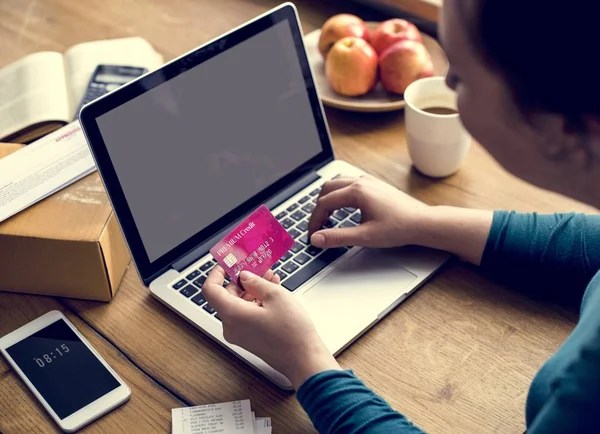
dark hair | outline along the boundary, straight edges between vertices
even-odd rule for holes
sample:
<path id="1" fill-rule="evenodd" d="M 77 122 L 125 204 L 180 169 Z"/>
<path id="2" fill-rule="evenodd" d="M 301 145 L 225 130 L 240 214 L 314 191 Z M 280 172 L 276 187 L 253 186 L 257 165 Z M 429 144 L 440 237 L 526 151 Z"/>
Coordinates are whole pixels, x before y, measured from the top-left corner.
<path id="1" fill-rule="evenodd" d="M 524 113 L 535 111 L 556 113 L 564 115 L 572 129 L 580 130 L 585 129 L 585 115 L 600 115 L 600 35 L 597 28 L 600 15 L 600 2 L 595 0 L 478 0 L 479 4 L 473 37 L 486 62 L 503 76 L 512 89 L 515 100 Z"/>

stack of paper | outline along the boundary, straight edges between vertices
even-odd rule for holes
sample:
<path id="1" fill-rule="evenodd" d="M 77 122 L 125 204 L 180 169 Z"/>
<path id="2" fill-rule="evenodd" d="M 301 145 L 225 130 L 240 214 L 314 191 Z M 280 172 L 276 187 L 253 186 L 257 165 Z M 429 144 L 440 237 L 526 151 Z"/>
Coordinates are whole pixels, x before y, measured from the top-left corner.
<path id="1" fill-rule="evenodd" d="M 251 409 L 250 400 L 236 401 L 183 408 L 172 409 L 172 434 L 226 434 L 230 433 L 243 434 L 271 434 L 271 419 L 267 417 L 255 417 L 255 413 Z"/>

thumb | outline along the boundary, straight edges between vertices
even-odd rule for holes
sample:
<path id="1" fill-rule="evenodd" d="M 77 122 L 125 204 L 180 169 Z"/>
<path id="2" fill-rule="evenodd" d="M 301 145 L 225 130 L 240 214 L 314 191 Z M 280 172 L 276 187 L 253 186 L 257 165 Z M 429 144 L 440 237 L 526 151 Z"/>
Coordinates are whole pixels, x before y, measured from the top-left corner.
<path id="1" fill-rule="evenodd" d="M 274 290 L 278 290 L 274 284 L 251 272 L 246 270 L 245 270 L 240 273 L 239 279 L 243 289 L 260 301 L 265 301 L 270 298 Z"/>
<path id="2" fill-rule="evenodd" d="M 367 246 L 370 240 L 369 231 L 365 223 L 357 226 L 349 228 L 336 228 L 320 230 L 312 234 L 310 241 L 313 246 L 321 248 L 330 248 L 346 246 Z"/>

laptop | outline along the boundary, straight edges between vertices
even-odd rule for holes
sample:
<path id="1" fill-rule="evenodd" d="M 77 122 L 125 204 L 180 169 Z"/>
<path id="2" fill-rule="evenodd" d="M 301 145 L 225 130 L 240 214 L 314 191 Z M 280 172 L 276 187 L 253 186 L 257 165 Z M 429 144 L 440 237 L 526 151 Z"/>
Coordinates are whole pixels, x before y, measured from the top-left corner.
<path id="1" fill-rule="evenodd" d="M 285 3 L 85 106 L 80 113 L 81 125 L 139 274 L 152 295 L 282 388 L 291 389 L 290 381 L 259 358 L 224 339 L 220 317 L 204 298 L 201 287 L 215 263 L 208 250 L 250 212 L 265 203 L 297 242 L 274 267 L 284 289 L 291 292 L 306 309 L 331 352 L 336 355 L 409 296 L 447 260 L 447 253 L 423 248 L 373 249 L 350 247 L 321 250 L 308 244 L 307 223 L 323 183 L 339 176 L 361 176 L 365 172 L 334 157 L 327 123 L 304 47 L 299 17 L 293 4 Z M 360 223 L 361 215 L 359 209 L 345 208 L 335 211 L 326 223 L 326 227 L 349 227 Z"/>

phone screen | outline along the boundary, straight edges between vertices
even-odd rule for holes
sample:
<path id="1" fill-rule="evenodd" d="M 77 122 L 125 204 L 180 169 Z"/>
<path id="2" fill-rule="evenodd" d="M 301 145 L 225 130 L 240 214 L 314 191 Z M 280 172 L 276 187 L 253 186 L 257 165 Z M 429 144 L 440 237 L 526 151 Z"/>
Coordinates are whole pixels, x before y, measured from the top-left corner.
<path id="1" fill-rule="evenodd" d="M 59 319 L 32 335 L 6 349 L 7 352 L 54 411 L 60 419 L 64 419 L 106 394 L 119 387 L 120 383 L 106 368 L 73 331 L 63 319 Z"/>

